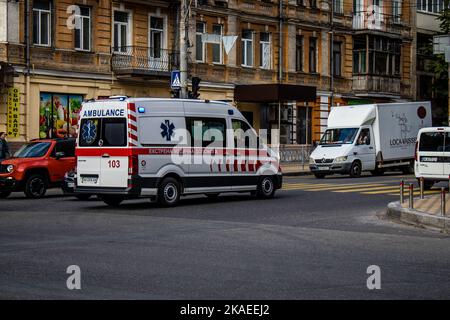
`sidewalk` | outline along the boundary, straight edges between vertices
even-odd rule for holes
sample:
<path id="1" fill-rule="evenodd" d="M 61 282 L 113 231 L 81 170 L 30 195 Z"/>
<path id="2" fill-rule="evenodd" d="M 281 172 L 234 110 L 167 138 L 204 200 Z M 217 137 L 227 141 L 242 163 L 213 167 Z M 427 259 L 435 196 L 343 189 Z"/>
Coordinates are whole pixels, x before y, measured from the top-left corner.
<path id="1" fill-rule="evenodd" d="M 409 204 L 408 197 L 405 197 L 405 202 L 401 205 L 399 201 L 389 203 L 387 209 L 386 215 L 390 218 L 400 221 L 404 223 L 424 228 L 434 229 L 446 233 L 450 233 L 450 196 L 447 192 L 446 197 L 446 210 L 445 215 L 441 215 L 441 203 L 440 199 L 441 195 L 439 194 L 428 196 L 423 199 L 417 198 L 419 197 L 414 198 L 413 209 L 409 209 Z"/>
<path id="2" fill-rule="evenodd" d="M 303 175 L 307 175 L 311 174 L 311 173 L 309 169 L 309 164 L 296 163 L 294 162 L 292 163 L 280 163 L 281 167 L 283 174 L 283 175 L 288 176 Z"/>

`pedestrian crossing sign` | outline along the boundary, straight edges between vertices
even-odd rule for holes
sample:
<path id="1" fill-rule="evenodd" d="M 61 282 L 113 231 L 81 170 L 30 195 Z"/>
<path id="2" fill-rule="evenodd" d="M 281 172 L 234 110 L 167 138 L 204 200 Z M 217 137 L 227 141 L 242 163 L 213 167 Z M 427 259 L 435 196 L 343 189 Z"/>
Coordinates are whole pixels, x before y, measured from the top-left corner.
<path id="1" fill-rule="evenodd" d="M 180 71 L 179 70 L 175 70 L 171 72 L 171 82 L 170 84 L 172 89 L 180 89 L 181 87 L 180 75 Z"/>

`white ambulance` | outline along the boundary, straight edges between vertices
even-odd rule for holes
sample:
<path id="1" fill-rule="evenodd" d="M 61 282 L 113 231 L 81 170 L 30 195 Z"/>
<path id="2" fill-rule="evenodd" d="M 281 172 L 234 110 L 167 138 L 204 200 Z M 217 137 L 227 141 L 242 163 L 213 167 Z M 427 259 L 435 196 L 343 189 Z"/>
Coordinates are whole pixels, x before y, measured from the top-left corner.
<path id="1" fill-rule="evenodd" d="M 277 154 L 263 143 L 236 107 L 219 101 L 198 100 L 117 97 L 109 99 L 83 102 L 80 118 L 76 151 L 77 161 L 76 186 L 75 190 L 76 194 L 94 194 L 100 196 L 107 205 L 118 206 L 123 200 L 144 197 L 159 201 L 163 206 L 173 206 L 177 204 L 181 195 L 204 194 L 212 198 L 226 192 L 250 192 L 262 198 L 271 198 L 282 185 L 282 175 Z"/>

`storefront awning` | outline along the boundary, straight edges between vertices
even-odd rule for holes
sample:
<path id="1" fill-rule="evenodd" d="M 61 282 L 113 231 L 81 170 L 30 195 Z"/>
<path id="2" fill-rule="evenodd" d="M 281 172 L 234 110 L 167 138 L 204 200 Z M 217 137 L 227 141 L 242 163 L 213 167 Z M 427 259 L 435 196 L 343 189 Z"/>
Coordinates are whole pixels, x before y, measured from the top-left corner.
<path id="1" fill-rule="evenodd" d="M 254 103 L 265 102 L 267 103 L 272 102 L 295 101 L 302 101 L 304 102 L 315 101 L 316 97 L 316 87 L 299 85 L 281 84 L 257 84 L 253 85 L 236 85 L 234 91 L 234 100 L 238 102 L 256 102 Z"/>

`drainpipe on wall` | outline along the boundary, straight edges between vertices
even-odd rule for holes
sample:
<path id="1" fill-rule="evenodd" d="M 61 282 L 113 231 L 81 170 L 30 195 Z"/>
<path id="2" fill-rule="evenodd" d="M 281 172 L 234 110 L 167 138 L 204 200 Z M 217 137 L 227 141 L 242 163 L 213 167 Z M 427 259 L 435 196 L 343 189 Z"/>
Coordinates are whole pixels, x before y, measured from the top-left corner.
<path id="1" fill-rule="evenodd" d="M 283 0 L 279 0 L 279 57 L 278 70 L 279 72 L 278 77 L 278 81 L 281 85 L 282 82 L 283 72 L 283 39 L 282 34 L 283 34 L 282 30 L 283 26 Z M 280 144 L 281 122 L 281 101 L 278 101 L 278 128 L 279 132 L 278 137 L 278 145 Z"/>
<path id="2" fill-rule="evenodd" d="M 26 63 L 26 67 L 24 75 L 26 83 L 25 86 L 25 99 L 26 97 L 25 106 L 26 111 L 25 115 L 26 119 L 25 128 L 25 137 L 26 141 L 30 141 L 30 137 L 28 127 L 30 124 L 30 107 L 31 109 L 30 103 L 31 99 L 30 98 L 30 56 L 30 25 L 29 21 L 30 15 L 30 5 L 29 0 L 25 0 L 25 8 L 24 23 L 25 23 L 24 30 L 24 38 L 26 49 L 25 55 Z"/>

